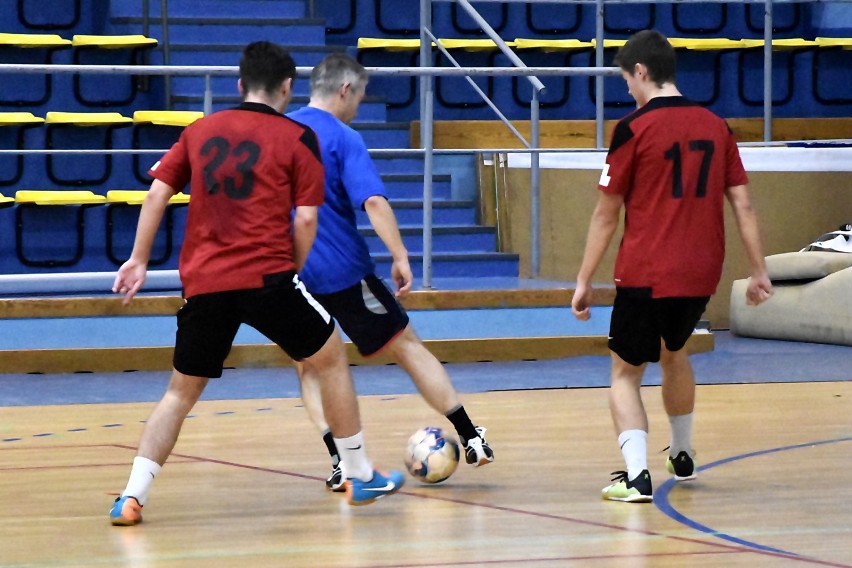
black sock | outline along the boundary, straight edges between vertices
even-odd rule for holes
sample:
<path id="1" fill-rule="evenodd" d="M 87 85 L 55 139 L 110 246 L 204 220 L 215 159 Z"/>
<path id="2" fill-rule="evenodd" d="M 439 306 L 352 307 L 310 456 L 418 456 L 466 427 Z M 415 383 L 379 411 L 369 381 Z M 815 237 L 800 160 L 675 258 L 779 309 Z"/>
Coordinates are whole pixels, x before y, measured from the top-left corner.
<path id="1" fill-rule="evenodd" d="M 479 435 L 467 414 L 462 404 L 460 404 L 449 412 L 446 416 L 454 426 L 463 444 Z"/>
<path id="2" fill-rule="evenodd" d="M 340 459 L 336 446 L 334 442 L 333 436 L 330 430 L 326 430 L 326 431 L 323 435 L 323 440 L 326 445 L 332 460 L 332 466 L 335 468 L 339 465 Z"/>

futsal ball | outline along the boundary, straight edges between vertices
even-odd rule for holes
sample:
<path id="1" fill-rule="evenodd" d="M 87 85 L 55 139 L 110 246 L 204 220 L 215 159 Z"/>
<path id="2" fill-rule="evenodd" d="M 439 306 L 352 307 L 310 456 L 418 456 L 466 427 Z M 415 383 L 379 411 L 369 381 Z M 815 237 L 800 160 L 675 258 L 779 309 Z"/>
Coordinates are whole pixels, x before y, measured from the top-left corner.
<path id="1" fill-rule="evenodd" d="M 406 467 L 411 475 L 416 479 L 424 483 L 439 483 L 450 477 L 458 466 L 460 451 L 458 443 L 451 437 L 444 434 L 441 428 L 433 427 L 424 427 L 416 432 L 409 438 L 404 457 Z"/>

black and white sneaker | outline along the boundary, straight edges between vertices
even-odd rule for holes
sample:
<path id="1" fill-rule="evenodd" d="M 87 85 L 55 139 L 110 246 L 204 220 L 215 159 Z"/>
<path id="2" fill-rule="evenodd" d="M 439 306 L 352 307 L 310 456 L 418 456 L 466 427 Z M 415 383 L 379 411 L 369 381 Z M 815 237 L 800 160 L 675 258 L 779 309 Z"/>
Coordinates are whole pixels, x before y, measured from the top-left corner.
<path id="1" fill-rule="evenodd" d="M 465 451 L 465 459 L 467 464 L 477 467 L 490 463 L 494 461 L 494 455 L 492 450 L 485 439 L 486 428 L 477 425 L 476 429 L 478 436 L 469 440 L 462 439 L 462 444 Z"/>
<path id="2" fill-rule="evenodd" d="M 676 481 L 687 481 L 696 479 L 697 475 L 697 468 L 693 457 L 687 451 L 681 451 L 675 457 L 668 456 L 666 463 L 666 469 L 673 476 Z"/>
<path id="3" fill-rule="evenodd" d="M 346 480 L 342 470 L 342 464 L 339 463 L 333 470 L 330 476 L 326 481 L 326 485 L 328 489 L 334 492 L 346 492 Z"/>

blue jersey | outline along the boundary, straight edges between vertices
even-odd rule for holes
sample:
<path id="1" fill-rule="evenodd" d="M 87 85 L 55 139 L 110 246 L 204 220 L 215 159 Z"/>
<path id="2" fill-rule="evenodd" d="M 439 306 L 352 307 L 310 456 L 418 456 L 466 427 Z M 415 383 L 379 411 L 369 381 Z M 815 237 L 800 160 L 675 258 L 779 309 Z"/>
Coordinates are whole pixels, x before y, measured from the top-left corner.
<path id="1" fill-rule="evenodd" d="M 367 275 L 375 272 L 375 266 L 370 256 L 366 240 L 357 232 L 356 209 L 363 209 L 365 201 L 372 196 L 387 197 L 384 186 L 361 136 L 354 130 L 326 111 L 311 107 L 305 107 L 286 115 L 292 119 L 308 126 L 315 132 L 319 140 L 325 172 L 325 202 L 319 210 L 317 235 L 305 265 L 300 272 L 300 277 L 311 292 L 326 294 L 337 292 L 355 285 Z"/>

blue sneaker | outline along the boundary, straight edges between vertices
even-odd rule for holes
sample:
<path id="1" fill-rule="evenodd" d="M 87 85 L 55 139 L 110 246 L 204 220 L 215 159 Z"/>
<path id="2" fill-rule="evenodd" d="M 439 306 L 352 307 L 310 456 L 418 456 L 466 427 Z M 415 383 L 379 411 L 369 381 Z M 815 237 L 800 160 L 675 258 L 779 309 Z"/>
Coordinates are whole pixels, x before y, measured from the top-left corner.
<path id="1" fill-rule="evenodd" d="M 109 513 L 111 524 L 117 526 L 132 526 L 142 522 L 142 506 L 134 496 L 123 496 L 116 499 Z"/>
<path id="2" fill-rule="evenodd" d="M 377 470 L 373 470 L 373 478 L 369 481 L 362 481 L 358 479 L 348 479 L 346 492 L 349 504 L 357 506 L 370 504 L 378 499 L 397 492 L 404 484 L 405 479 L 403 473 L 397 470 L 393 470 L 386 475 Z"/>

